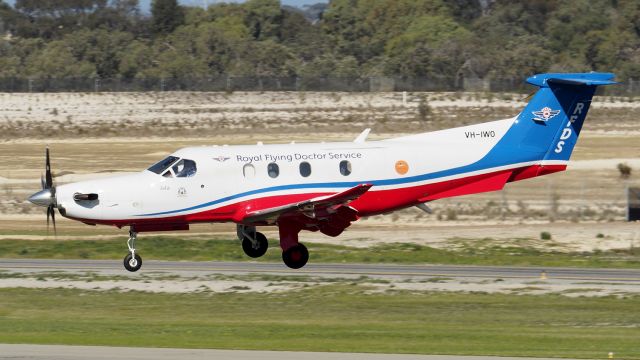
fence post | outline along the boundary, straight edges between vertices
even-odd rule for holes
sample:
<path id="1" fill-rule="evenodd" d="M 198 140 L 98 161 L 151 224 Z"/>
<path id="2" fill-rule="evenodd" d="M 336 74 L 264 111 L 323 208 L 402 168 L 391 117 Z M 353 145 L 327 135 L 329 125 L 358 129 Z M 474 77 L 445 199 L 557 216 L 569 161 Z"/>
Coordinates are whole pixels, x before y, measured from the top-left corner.
<path id="1" fill-rule="evenodd" d="M 100 80 L 99 78 L 95 78 L 94 81 L 94 90 L 95 92 L 99 92 L 100 90 Z"/>
<path id="2" fill-rule="evenodd" d="M 30 93 L 33 92 L 33 79 L 28 79 L 28 89 Z"/>
<path id="3" fill-rule="evenodd" d="M 297 77 L 295 79 L 295 90 L 298 91 L 300 90 L 300 79 L 301 78 Z"/>
<path id="4" fill-rule="evenodd" d="M 227 75 L 226 86 L 226 91 L 231 91 L 232 83 L 232 79 L 230 75 Z"/>
<path id="5" fill-rule="evenodd" d="M 165 80 L 166 79 L 162 78 L 160 80 L 160 91 L 163 92 L 164 92 L 165 86 Z"/>

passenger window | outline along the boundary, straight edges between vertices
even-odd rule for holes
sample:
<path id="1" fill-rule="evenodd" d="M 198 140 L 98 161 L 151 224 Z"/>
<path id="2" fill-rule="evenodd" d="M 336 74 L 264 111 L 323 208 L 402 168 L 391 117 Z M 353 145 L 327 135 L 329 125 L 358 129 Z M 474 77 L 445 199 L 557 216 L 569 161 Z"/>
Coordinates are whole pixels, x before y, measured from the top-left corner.
<path id="1" fill-rule="evenodd" d="M 195 175 L 197 171 L 196 165 L 194 160 L 183 159 L 178 162 L 171 168 L 176 175 L 176 177 L 191 177 Z"/>
<path id="2" fill-rule="evenodd" d="M 245 164 L 243 168 L 243 176 L 246 178 L 253 178 L 255 175 L 255 168 L 253 164 L 249 163 L 247 164 Z"/>
<path id="3" fill-rule="evenodd" d="M 279 166 L 275 163 L 269 163 L 267 168 L 268 174 L 271 178 L 275 178 L 278 177 L 279 173 Z"/>
<path id="4" fill-rule="evenodd" d="M 311 165 L 307 162 L 303 162 L 299 164 L 299 169 L 301 176 L 306 177 L 310 176 L 311 172 Z"/>
<path id="5" fill-rule="evenodd" d="M 352 170 L 352 167 L 350 162 L 346 160 L 344 160 L 340 162 L 339 166 L 340 172 L 343 176 L 347 176 L 351 174 Z"/>

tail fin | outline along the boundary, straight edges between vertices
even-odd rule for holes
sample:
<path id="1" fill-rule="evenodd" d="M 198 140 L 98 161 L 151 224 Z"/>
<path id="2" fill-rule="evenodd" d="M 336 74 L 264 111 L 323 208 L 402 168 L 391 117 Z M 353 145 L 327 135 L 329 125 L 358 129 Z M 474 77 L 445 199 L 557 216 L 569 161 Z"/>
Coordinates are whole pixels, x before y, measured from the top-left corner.
<path id="1" fill-rule="evenodd" d="M 520 150 L 530 153 L 537 153 L 544 160 L 568 160 L 572 152 L 581 129 L 597 86 L 615 84 L 613 80 L 615 75 L 611 73 L 549 73 L 532 76 L 526 82 L 540 87 L 530 102 L 518 116 L 512 127 L 507 135 L 511 137 L 510 142 L 517 145 Z"/>

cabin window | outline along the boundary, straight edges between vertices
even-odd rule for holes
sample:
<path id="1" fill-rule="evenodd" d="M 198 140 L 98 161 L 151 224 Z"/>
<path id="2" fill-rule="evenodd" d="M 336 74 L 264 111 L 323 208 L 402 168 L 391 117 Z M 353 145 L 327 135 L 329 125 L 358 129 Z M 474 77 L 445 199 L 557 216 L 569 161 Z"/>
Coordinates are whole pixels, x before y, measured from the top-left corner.
<path id="1" fill-rule="evenodd" d="M 340 172 L 343 176 L 347 176 L 351 174 L 352 170 L 352 167 L 350 162 L 346 160 L 344 160 L 340 162 L 339 166 Z"/>
<path id="2" fill-rule="evenodd" d="M 275 163 L 269 163 L 267 168 L 268 174 L 271 178 L 275 178 L 279 176 L 279 166 Z"/>
<path id="3" fill-rule="evenodd" d="M 303 162 L 299 164 L 299 169 L 301 176 L 306 177 L 310 176 L 311 172 L 311 165 L 307 162 Z"/>
<path id="4" fill-rule="evenodd" d="M 167 170 L 172 164 L 176 162 L 179 158 L 174 156 L 169 156 L 164 159 L 160 161 L 148 168 L 148 170 L 157 174 L 163 174 L 165 170 Z"/>
<path id="5" fill-rule="evenodd" d="M 178 178 L 185 177 L 191 177 L 195 175 L 197 171 L 196 165 L 195 161 L 187 159 L 182 159 L 176 163 L 172 168 L 173 171 Z"/>
<path id="6" fill-rule="evenodd" d="M 246 178 L 253 178 L 255 175 L 255 168 L 253 164 L 249 163 L 248 163 L 243 166 L 243 176 Z"/>

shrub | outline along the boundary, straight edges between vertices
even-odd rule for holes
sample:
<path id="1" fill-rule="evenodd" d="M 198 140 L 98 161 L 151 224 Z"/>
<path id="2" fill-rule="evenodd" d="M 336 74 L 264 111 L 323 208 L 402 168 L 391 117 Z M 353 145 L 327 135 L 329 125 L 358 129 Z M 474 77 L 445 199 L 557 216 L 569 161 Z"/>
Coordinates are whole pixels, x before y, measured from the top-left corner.
<path id="1" fill-rule="evenodd" d="M 621 178 L 626 179 L 630 177 L 631 175 L 632 168 L 627 164 L 625 163 L 620 163 L 617 165 L 617 169 L 619 170 Z"/>
<path id="2" fill-rule="evenodd" d="M 420 101 L 417 109 L 420 120 L 424 121 L 428 119 L 431 113 L 431 109 L 426 99 L 422 98 Z"/>
<path id="3" fill-rule="evenodd" d="M 552 236 L 550 232 L 544 231 L 540 233 L 540 238 L 543 240 L 551 240 L 552 238 Z"/>

